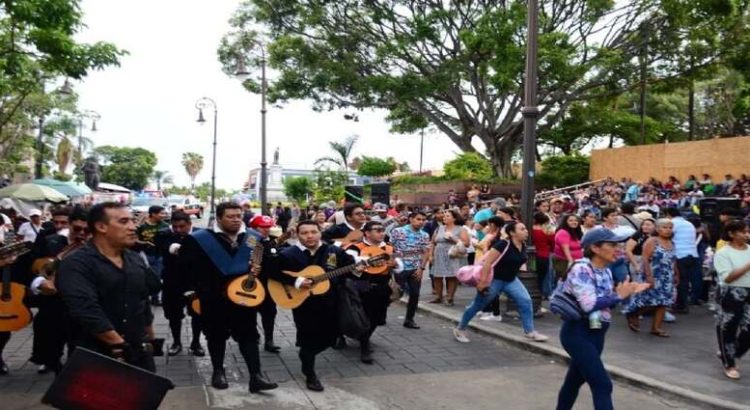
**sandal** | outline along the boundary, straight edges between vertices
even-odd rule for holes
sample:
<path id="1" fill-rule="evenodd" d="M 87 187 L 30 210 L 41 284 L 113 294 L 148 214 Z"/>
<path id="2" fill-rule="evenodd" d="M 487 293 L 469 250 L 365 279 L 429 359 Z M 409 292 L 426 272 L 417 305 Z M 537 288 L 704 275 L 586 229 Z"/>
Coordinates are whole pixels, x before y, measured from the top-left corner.
<path id="1" fill-rule="evenodd" d="M 447 299 L 446 304 L 448 306 L 454 306 L 454 302 L 453 299 Z"/>
<path id="2" fill-rule="evenodd" d="M 436 298 L 432 300 L 427 303 L 434 304 L 441 304 L 442 302 L 442 298 Z"/>
<path id="3" fill-rule="evenodd" d="M 628 328 L 632 331 L 637 333 L 640 332 L 640 326 L 638 316 L 634 315 L 627 315 L 626 318 L 627 318 L 627 322 Z"/>
<path id="4" fill-rule="evenodd" d="M 724 371 L 725 376 L 733 380 L 737 380 L 741 378 L 740 373 L 734 368 L 725 368 Z"/>
<path id="5" fill-rule="evenodd" d="M 652 330 L 650 333 L 655 336 L 666 338 L 670 337 L 670 336 L 666 331 L 660 330 Z"/>

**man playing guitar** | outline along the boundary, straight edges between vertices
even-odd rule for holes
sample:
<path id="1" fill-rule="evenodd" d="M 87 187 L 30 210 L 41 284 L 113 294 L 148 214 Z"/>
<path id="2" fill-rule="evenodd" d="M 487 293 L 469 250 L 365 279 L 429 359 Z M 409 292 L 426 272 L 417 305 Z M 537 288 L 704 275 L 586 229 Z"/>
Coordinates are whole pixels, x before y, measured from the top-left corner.
<path id="1" fill-rule="evenodd" d="M 315 356 L 334 344 L 339 333 L 337 317 L 337 303 L 335 293 L 336 281 L 332 280 L 331 286 L 335 288 L 323 294 L 311 296 L 298 307 L 292 310 L 297 333 L 297 341 L 300 348 L 299 355 L 302 366 L 302 372 L 306 377 L 307 389 L 314 391 L 323 391 L 324 387 L 315 373 Z M 318 265 L 327 272 L 353 264 L 355 260 L 340 248 L 321 241 L 320 226 L 315 222 L 308 219 L 297 224 L 298 245 L 285 248 L 281 252 L 279 262 L 279 270 L 272 272 L 271 278 L 287 286 L 292 286 L 298 289 L 309 289 L 313 284 L 312 280 L 288 275 L 284 271 L 299 272 L 312 265 Z"/>
<path id="2" fill-rule="evenodd" d="M 262 215 L 256 215 L 250 221 L 250 226 L 247 234 L 253 236 L 263 244 L 263 256 L 261 264 L 261 271 L 256 273 L 263 286 L 267 288 L 268 278 L 269 272 L 277 268 L 278 261 L 277 246 L 275 242 L 270 239 L 270 231 L 274 224 L 272 217 Z M 272 298 L 267 296 L 258 308 L 261 318 L 262 325 L 264 332 L 264 350 L 271 353 L 277 353 L 282 349 L 274 344 L 273 334 L 277 312 L 277 308 L 275 303 Z"/>
<path id="3" fill-rule="evenodd" d="M 227 284 L 239 276 L 247 274 L 252 250 L 246 242 L 246 233 L 242 228 L 242 208 L 237 204 L 225 202 L 216 207 L 217 223 L 214 230 L 202 230 L 186 237 L 180 249 L 180 261 L 181 271 L 187 273 L 190 278 L 190 289 L 195 290 L 200 300 L 202 321 L 208 342 L 208 349 L 213 369 L 212 386 L 217 389 L 227 389 L 228 385 L 224 369 L 224 361 L 227 339 L 231 336 L 237 343 L 247 366 L 250 377 L 248 389 L 251 393 L 278 388 L 277 384 L 266 381 L 261 375 L 261 367 L 258 347 L 259 335 L 257 329 L 256 309 L 238 305 L 229 300 L 226 295 Z"/>
<path id="4" fill-rule="evenodd" d="M 355 243 L 361 239 L 361 230 L 367 220 L 364 209 L 360 204 L 352 203 L 348 203 L 344 206 L 343 213 L 345 218 L 345 222 L 341 224 L 335 225 L 329 228 L 322 233 L 322 240 L 333 245 L 346 248 L 351 244 Z"/>
<path id="5" fill-rule="evenodd" d="M 162 293 L 164 314 L 169 323 L 173 341 L 168 351 L 168 356 L 174 356 L 182 352 L 181 333 L 184 313 L 188 300 L 184 295 L 188 288 L 187 274 L 181 268 L 179 261 L 179 255 L 182 244 L 186 237 L 199 229 L 193 228 L 190 216 L 182 212 L 175 212 L 172 216 L 170 221 L 171 227 L 160 231 L 156 234 L 155 241 L 158 251 L 163 261 L 163 269 L 162 273 L 163 287 Z M 189 311 L 191 317 L 192 339 L 190 346 L 190 353 L 195 356 L 202 357 L 205 353 L 200 343 L 200 338 L 202 326 L 200 315 Z"/>
<path id="6" fill-rule="evenodd" d="M 34 336 L 31 361 L 40 365 L 40 373 L 50 370 L 58 374 L 62 367 L 60 362 L 65 344 L 69 342 L 69 331 L 65 305 L 57 291 L 54 277 L 57 264 L 62 257 L 66 256 L 85 243 L 89 238 L 86 212 L 81 208 L 76 208 L 72 213 L 67 209 L 57 210 L 53 212 L 52 220 L 56 233 L 39 236 L 31 253 L 31 260 L 35 261 L 32 266 L 39 265 L 40 271 L 32 273 L 38 274 L 31 282 L 29 288 L 33 294 L 39 295 L 36 299 L 38 307 L 38 312 L 33 321 Z"/>
<path id="7" fill-rule="evenodd" d="M 392 270 L 397 273 L 402 270 L 400 263 L 392 257 L 389 261 L 385 262 L 388 266 L 384 267 L 376 266 L 373 270 L 365 269 L 361 277 L 356 280 L 364 309 L 370 321 L 370 328 L 368 334 L 360 339 L 361 361 L 366 364 L 372 364 L 373 362 L 370 338 L 377 326 L 385 325 L 391 290 L 388 284 Z M 362 241 L 347 248 L 347 253 L 351 255 L 358 261 L 371 255 L 387 253 L 393 256 L 393 247 L 384 242 L 385 230 L 382 222 L 370 221 L 365 224 L 363 228 L 364 237 Z"/>

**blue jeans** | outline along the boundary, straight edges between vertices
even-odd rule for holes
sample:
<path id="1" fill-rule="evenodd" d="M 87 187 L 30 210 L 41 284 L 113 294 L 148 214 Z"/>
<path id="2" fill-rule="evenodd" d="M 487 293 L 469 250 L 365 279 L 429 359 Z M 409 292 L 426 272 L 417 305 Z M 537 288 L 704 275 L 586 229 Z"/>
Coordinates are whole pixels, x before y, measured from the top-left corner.
<path id="1" fill-rule="evenodd" d="M 558 396 L 557 410 L 568 410 L 572 409 L 578 395 L 580 388 L 584 383 L 588 383 L 592 393 L 595 410 L 613 410 L 612 396 L 613 386 L 610 378 L 604 367 L 601 357 L 604 345 L 605 335 L 610 323 L 602 322 L 602 329 L 589 329 L 588 319 L 578 321 L 564 321 L 560 333 L 560 339 L 562 345 L 571 358 L 568 371 Z"/>
<path id="2" fill-rule="evenodd" d="M 474 299 L 464 312 L 458 328 L 464 330 L 473 317 L 493 300 L 503 292 L 513 299 L 517 306 L 521 317 L 524 332 L 528 333 L 534 331 L 532 302 L 529 293 L 519 279 L 515 278 L 514 280 L 509 282 L 493 279 L 488 289 L 483 293 L 477 293 Z"/>
<path id="3" fill-rule="evenodd" d="M 688 294 L 691 303 L 697 303 L 702 295 L 702 287 L 703 283 L 701 261 L 698 257 L 688 256 L 683 258 L 677 259 L 677 267 L 679 272 L 680 280 L 678 288 L 676 307 L 682 309 L 688 307 Z"/>

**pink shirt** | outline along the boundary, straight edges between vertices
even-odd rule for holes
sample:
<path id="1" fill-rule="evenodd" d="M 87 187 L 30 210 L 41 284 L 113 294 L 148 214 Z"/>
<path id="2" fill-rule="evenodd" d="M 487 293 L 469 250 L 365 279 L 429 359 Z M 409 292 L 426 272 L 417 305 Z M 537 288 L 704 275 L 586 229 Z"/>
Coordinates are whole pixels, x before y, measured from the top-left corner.
<path id="1" fill-rule="evenodd" d="M 561 229 L 556 232 L 555 237 L 554 256 L 560 259 L 567 259 L 562 249 L 562 245 L 568 245 L 571 256 L 575 260 L 579 259 L 583 257 L 583 253 L 580 240 L 572 238 L 570 234 L 565 229 Z"/>

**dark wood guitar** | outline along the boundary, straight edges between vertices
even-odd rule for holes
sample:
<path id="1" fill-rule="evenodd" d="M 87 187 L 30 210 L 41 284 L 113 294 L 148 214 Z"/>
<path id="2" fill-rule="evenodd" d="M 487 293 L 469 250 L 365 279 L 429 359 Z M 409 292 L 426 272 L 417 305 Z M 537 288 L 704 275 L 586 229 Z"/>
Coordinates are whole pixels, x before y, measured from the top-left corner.
<path id="1" fill-rule="evenodd" d="M 254 307 L 260 305 L 265 298 L 266 294 L 265 289 L 260 281 L 256 280 L 256 276 L 260 271 L 263 257 L 264 247 L 261 241 L 257 240 L 252 253 L 251 260 L 251 266 L 248 273 L 233 280 L 228 284 L 226 293 L 228 298 L 234 303 L 241 306 L 250 307 Z"/>
<path id="2" fill-rule="evenodd" d="M 0 331 L 17 331 L 27 326 L 32 321 L 32 315 L 30 310 L 22 303 L 26 292 L 26 287 L 20 284 L 11 282 L 11 273 L 10 266 L 2 267 L 2 283 L 0 286 Z M 21 241 L 17 241 L 4 246 L 0 248 L 0 259 L 4 259 L 16 257 L 26 253 L 30 251 L 29 245 Z"/>
<path id="3" fill-rule="evenodd" d="M 271 296 L 278 306 L 287 309 L 293 309 L 298 307 L 310 296 L 325 294 L 330 288 L 330 280 L 334 278 L 348 273 L 352 273 L 356 276 L 361 276 L 361 273 L 356 270 L 360 265 L 369 266 L 377 264 L 388 260 L 388 255 L 378 255 L 361 262 L 327 272 L 322 267 L 315 265 L 311 265 L 299 272 L 292 272 L 284 271 L 284 273 L 294 277 L 302 277 L 310 279 L 313 283 L 309 289 L 297 289 L 293 286 L 286 285 L 274 280 L 268 280 L 268 290 Z"/>
<path id="4" fill-rule="evenodd" d="M 57 269 L 62 260 L 74 251 L 83 246 L 86 242 L 73 242 L 65 247 L 57 256 L 53 257 L 38 258 L 32 263 L 31 272 L 44 277 L 49 280 L 54 280 Z"/>

